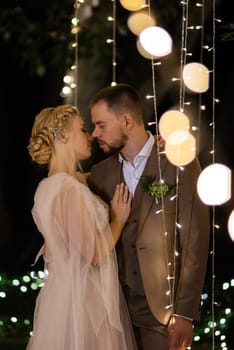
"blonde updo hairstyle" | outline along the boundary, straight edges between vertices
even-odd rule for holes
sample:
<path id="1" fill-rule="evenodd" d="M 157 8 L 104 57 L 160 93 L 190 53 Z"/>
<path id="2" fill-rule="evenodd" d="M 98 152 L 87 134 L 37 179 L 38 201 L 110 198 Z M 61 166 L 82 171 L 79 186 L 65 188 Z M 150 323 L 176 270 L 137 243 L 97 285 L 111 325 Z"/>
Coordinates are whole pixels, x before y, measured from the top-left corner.
<path id="1" fill-rule="evenodd" d="M 68 126 L 69 120 L 73 117 L 81 115 L 76 107 L 68 104 L 55 107 L 50 107 L 42 109 L 40 113 L 36 117 L 32 128 L 31 135 L 28 146 L 28 150 L 32 160 L 41 165 L 48 164 L 51 158 L 54 139 L 56 138 L 56 134 L 53 130 L 60 130 L 62 133 Z"/>

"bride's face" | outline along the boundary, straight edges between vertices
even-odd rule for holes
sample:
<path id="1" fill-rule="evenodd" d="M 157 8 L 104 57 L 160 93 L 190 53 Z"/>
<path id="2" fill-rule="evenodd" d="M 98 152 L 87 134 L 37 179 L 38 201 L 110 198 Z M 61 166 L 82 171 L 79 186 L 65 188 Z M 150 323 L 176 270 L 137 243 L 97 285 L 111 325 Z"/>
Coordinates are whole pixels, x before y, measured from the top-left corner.
<path id="1" fill-rule="evenodd" d="M 86 159 L 90 157 L 91 156 L 92 144 L 92 138 L 90 134 L 89 134 L 87 130 L 84 122 L 80 116 L 79 116 L 72 118 L 71 125 L 71 131 L 70 129 L 71 135 L 71 142 L 73 143 L 73 147 L 77 161 Z"/>

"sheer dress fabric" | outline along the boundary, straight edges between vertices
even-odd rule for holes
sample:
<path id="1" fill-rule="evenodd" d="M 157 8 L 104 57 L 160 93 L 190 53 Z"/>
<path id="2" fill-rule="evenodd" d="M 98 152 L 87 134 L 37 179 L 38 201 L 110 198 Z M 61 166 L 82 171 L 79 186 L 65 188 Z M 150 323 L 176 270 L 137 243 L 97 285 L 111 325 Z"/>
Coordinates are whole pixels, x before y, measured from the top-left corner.
<path id="1" fill-rule="evenodd" d="M 32 214 L 35 222 L 45 241 L 46 249 L 45 263 L 48 273 L 44 285 L 41 289 L 36 300 L 34 315 L 33 333 L 25 350 L 128 350 L 136 349 L 133 333 L 126 305 L 119 285 L 116 255 L 114 249 L 110 250 L 108 242 L 112 241 L 112 236 L 109 224 L 109 214 L 107 206 L 84 185 L 70 175 L 63 173 L 58 173 L 42 180 L 39 184 L 35 194 Z"/>

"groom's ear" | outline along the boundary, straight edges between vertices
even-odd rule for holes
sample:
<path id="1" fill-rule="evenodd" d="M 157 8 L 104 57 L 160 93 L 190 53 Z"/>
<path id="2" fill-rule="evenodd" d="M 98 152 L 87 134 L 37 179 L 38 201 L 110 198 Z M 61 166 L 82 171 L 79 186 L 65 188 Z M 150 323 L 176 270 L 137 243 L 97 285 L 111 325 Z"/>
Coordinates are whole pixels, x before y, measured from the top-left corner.
<path id="1" fill-rule="evenodd" d="M 127 113 L 121 116 L 122 122 L 124 128 L 131 129 L 133 125 L 133 119 L 131 115 Z"/>

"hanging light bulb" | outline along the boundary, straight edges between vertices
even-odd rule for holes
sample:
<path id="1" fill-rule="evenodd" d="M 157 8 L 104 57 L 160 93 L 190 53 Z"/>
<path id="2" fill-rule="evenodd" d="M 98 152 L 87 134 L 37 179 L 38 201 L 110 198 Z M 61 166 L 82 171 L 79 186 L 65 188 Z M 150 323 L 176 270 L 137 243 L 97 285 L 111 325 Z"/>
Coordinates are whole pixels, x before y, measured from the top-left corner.
<path id="1" fill-rule="evenodd" d="M 162 28 L 158 26 L 152 26 L 145 28 L 139 35 L 139 37 L 141 44 L 146 51 L 150 54 L 154 56 L 160 57 L 165 56 L 171 53 L 172 49 L 172 41 L 171 37 L 167 31 Z"/>
<path id="2" fill-rule="evenodd" d="M 141 31 L 150 26 L 154 26 L 156 23 L 155 19 L 147 12 L 145 11 L 138 11 L 130 14 L 130 15 L 128 18 L 127 23 L 128 27 L 133 34 L 138 35 L 139 35 Z"/>
<path id="3" fill-rule="evenodd" d="M 208 90 L 209 86 L 209 71 L 207 67 L 200 63 L 193 62 L 188 64 L 184 65 L 182 76 L 183 76 L 183 80 L 187 88 L 194 92 L 201 93 L 205 92 Z"/>
<path id="4" fill-rule="evenodd" d="M 173 164 L 177 166 L 183 166 L 188 164 L 195 158 L 196 154 L 196 142 L 194 137 L 189 132 L 182 130 L 176 130 L 169 135 L 166 140 L 165 147 L 166 155 L 169 161 Z"/>
<path id="5" fill-rule="evenodd" d="M 200 198 L 205 204 L 210 205 L 221 205 L 228 201 L 231 197 L 231 170 L 226 166 L 222 164 L 216 163 L 206 167 L 199 176 L 197 183 L 197 190 Z"/>
<path id="6" fill-rule="evenodd" d="M 232 240 L 233 242 L 234 240 L 234 211 L 233 209 L 229 217 L 228 222 L 228 230 L 230 237 Z"/>
<path id="7" fill-rule="evenodd" d="M 119 0 L 121 5 L 126 9 L 130 11 L 137 11 L 141 9 L 146 6 L 146 4 L 145 0 Z"/>
<path id="8" fill-rule="evenodd" d="M 182 130 L 189 131 L 190 124 L 189 119 L 184 113 L 176 110 L 170 110 L 166 112 L 160 117 L 159 124 L 159 129 L 160 133 L 164 140 L 166 140 L 169 135 L 173 132 L 177 130 Z"/>

